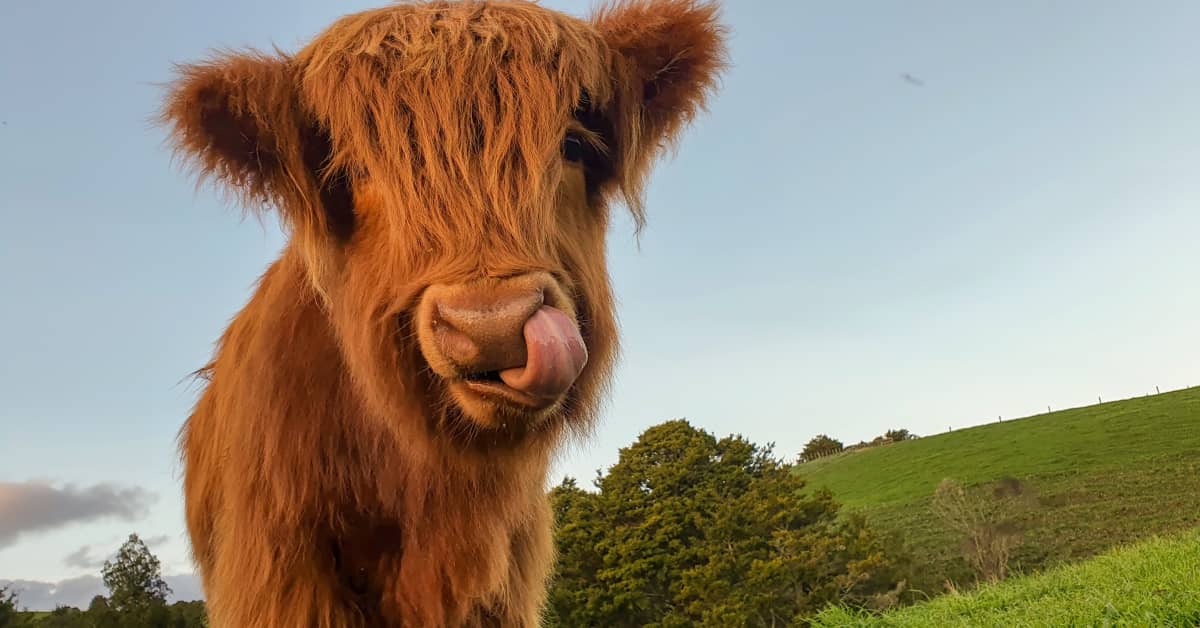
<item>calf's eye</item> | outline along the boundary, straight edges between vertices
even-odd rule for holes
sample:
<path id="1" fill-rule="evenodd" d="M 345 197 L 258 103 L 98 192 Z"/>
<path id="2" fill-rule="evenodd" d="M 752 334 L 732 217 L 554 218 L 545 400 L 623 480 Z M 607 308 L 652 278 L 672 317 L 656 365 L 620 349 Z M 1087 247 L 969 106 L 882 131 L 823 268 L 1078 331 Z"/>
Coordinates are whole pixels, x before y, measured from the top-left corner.
<path id="1" fill-rule="evenodd" d="M 562 146 L 562 153 L 565 160 L 576 163 L 582 162 L 584 154 L 584 145 L 580 138 L 573 136 L 569 136 L 564 139 Z"/>

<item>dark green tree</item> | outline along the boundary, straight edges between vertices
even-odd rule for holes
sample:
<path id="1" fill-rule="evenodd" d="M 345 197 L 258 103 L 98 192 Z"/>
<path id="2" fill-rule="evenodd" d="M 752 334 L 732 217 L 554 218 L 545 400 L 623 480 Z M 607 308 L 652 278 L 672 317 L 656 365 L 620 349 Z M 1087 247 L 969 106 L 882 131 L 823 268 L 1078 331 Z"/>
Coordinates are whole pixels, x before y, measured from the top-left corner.
<path id="1" fill-rule="evenodd" d="M 122 625 L 137 626 L 165 626 L 170 613 L 165 613 L 166 596 L 172 591 L 162 578 L 159 561 L 148 549 L 137 534 L 131 534 L 119 550 L 114 560 L 105 562 L 102 572 L 105 585 L 109 590 L 108 607 L 120 616 Z"/>
<path id="2" fill-rule="evenodd" d="M 603 521 L 596 509 L 598 505 L 595 495 L 579 488 L 574 478 L 567 478 L 551 491 L 551 500 L 554 508 L 558 557 L 555 579 L 556 585 L 550 589 L 546 606 L 548 623 L 553 626 L 585 626 L 598 601 L 594 597 L 593 580 L 604 561 L 596 548 L 602 536 Z"/>
<path id="3" fill-rule="evenodd" d="M 171 614 L 172 628 L 207 628 L 207 617 L 203 601 L 189 601 L 187 602 L 179 601 L 169 606 Z"/>
<path id="4" fill-rule="evenodd" d="M 38 628 L 83 628 L 89 625 L 83 612 L 76 608 L 60 605 L 48 614 L 38 619 L 35 625 Z"/>
<path id="5" fill-rule="evenodd" d="M 771 446 L 760 447 L 738 436 L 718 439 L 680 419 L 649 428 L 633 445 L 621 450 L 617 464 L 595 482 L 598 492 L 587 492 L 569 480 L 552 491 L 558 528 L 556 540 L 560 558 L 548 601 L 550 620 L 560 626 L 758 626 L 791 625 L 832 600 L 868 605 L 876 596 L 895 589 L 900 581 L 895 563 L 863 520 L 838 516 L 838 505 L 826 491 L 806 492 L 803 480 L 772 455 Z"/>
<path id="6" fill-rule="evenodd" d="M 15 628 L 21 625 L 17 608 L 18 598 L 16 592 L 12 590 L 10 586 L 0 585 L 0 628 Z"/>
<path id="7" fill-rule="evenodd" d="M 110 608 L 107 598 L 101 595 L 96 595 L 92 599 L 86 612 L 89 628 L 120 628 L 121 624 L 121 618 L 117 612 Z"/>

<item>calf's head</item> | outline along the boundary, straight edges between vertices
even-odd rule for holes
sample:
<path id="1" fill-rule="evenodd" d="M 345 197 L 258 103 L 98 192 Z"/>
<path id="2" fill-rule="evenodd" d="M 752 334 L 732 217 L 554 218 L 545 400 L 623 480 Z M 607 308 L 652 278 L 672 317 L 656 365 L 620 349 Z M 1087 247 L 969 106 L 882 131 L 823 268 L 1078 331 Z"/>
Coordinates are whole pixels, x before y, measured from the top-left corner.
<path id="1" fill-rule="evenodd" d="M 205 177 L 214 178 L 250 206 L 274 206 L 290 235 L 289 250 L 299 261 L 339 345 L 344 368 L 372 414 L 386 421 L 407 421 L 415 403 L 429 429 L 470 439 L 484 433 L 519 438 L 558 425 L 585 422 L 596 406 L 616 352 L 617 332 L 605 261 L 605 236 L 610 202 L 622 199 L 640 223 L 643 180 L 653 161 L 701 107 L 723 63 L 722 35 L 713 6 L 686 0 L 635 0 L 608 6 L 584 21 L 517 0 L 394 5 L 341 18 L 296 54 L 228 53 L 181 68 L 163 113 L 178 148 Z"/>

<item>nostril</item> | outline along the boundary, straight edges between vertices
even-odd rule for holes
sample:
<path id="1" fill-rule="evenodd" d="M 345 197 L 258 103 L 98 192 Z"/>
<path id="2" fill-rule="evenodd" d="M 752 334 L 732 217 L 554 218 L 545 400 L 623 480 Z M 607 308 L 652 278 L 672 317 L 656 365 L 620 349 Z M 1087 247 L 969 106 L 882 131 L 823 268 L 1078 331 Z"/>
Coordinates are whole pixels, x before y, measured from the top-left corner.
<path id="1" fill-rule="evenodd" d="M 524 332 L 525 323 L 542 307 L 546 294 L 542 289 L 530 289 L 518 293 L 498 294 L 494 291 L 465 291 L 443 295 L 434 302 L 428 328 L 442 356 L 452 363 L 460 376 L 500 382 L 499 371 L 524 365 L 527 359 L 527 350 Z"/>
<path id="2" fill-rule="evenodd" d="M 441 351 L 452 361 L 460 365 L 468 365 L 480 359 L 481 349 L 471 337 L 450 325 L 442 324 L 435 318 L 432 322 L 433 332 Z"/>

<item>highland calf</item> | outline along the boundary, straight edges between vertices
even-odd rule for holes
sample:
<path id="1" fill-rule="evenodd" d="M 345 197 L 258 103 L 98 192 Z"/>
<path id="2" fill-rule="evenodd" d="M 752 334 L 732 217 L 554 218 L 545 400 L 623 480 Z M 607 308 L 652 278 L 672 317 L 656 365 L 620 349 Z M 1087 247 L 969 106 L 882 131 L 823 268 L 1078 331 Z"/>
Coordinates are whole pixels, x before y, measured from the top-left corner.
<path id="1" fill-rule="evenodd" d="M 211 625 L 220 628 L 536 626 L 553 562 L 552 522 L 544 489 L 551 457 L 564 440 L 586 433 L 601 401 L 617 348 L 617 329 L 604 254 L 609 205 L 621 200 L 642 220 L 641 189 L 652 163 L 702 107 L 724 63 L 723 33 L 714 6 L 687 0 L 633 0 L 607 6 L 583 21 L 520 0 L 395 4 L 341 18 L 296 54 L 228 53 L 181 68 L 162 113 L 178 150 L 195 168 L 252 207 L 275 207 L 290 240 L 219 342 L 213 361 L 201 371 L 207 386 L 180 434 L 188 531 L 207 597 Z"/>

